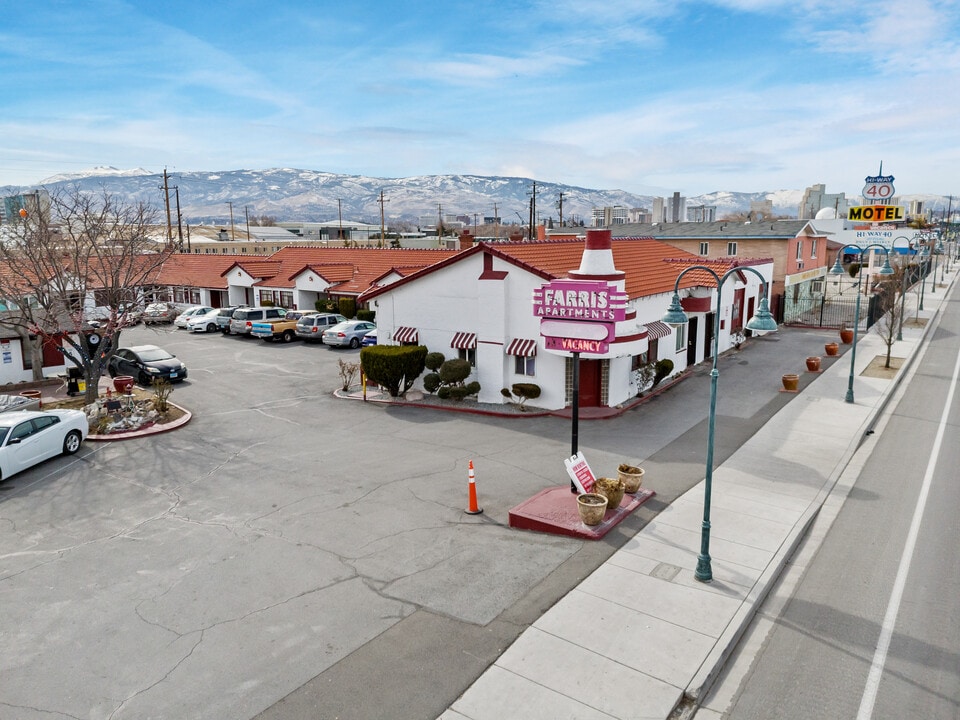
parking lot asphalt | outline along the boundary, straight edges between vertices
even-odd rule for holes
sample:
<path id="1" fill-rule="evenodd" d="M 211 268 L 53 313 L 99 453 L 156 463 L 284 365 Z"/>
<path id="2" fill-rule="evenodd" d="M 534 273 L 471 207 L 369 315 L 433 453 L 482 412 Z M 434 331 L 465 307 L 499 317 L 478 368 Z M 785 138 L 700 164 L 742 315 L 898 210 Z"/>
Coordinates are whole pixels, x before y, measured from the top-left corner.
<path id="1" fill-rule="evenodd" d="M 339 359 L 357 360 L 358 351 L 187 333 L 157 326 L 125 330 L 121 345 L 155 343 L 178 355 L 189 367 L 190 379 L 176 387 L 171 400 L 193 411 L 193 421 L 176 432 L 119 443 L 88 444 L 73 458 L 55 459 L 0 484 L 0 594 L 6 651 L 0 663 L 0 717 L 32 718 L 435 718 L 443 712 L 522 632 L 672 501 L 703 478 L 710 367 L 697 368 L 675 388 L 615 418 L 579 424 L 579 446 L 597 474 L 611 474 L 622 461 L 643 465 L 656 496 L 599 543 L 509 529 L 508 510 L 546 487 L 568 483 L 562 462 L 570 450 L 571 422 L 557 416 L 507 419 L 336 399 Z M 835 332 L 784 330 L 721 356 L 716 454 L 719 463 L 795 396 L 779 393 L 781 373 L 802 371 L 804 356 L 820 353 Z M 466 515 L 468 462 L 473 461 L 483 515 Z"/>

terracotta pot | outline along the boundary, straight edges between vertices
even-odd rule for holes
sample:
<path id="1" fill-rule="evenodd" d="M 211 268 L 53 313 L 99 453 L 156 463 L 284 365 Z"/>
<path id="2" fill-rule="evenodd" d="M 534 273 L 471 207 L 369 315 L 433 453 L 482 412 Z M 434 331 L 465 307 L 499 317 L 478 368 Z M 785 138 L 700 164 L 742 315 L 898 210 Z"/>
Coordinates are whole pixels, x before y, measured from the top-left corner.
<path id="1" fill-rule="evenodd" d="M 799 376 L 798 374 L 784 374 L 782 377 L 782 382 L 784 390 L 791 392 L 795 392 L 798 390 Z"/>
<path id="2" fill-rule="evenodd" d="M 821 358 L 817 356 L 806 357 L 806 366 L 808 371 L 813 372 L 819 372 L 821 364 Z"/>
<path id="3" fill-rule="evenodd" d="M 591 526 L 599 524 L 602 521 L 607 508 L 607 497 L 594 493 L 580 494 L 577 499 L 578 507 L 578 511 L 582 522 L 586 525 Z"/>
<path id="4" fill-rule="evenodd" d="M 852 329 L 841 329 L 840 334 L 841 341 L 845 344 L 850 344 L 853 342 L 854 332 Z"/>
<path id="5" fill-rule="evenodd" d="M 42 403 L 41 401 L 42 395 L 41 391 L 37 390 L 24 390 L 19 393 L 20 396 L 36 400 L 38 404 L 38 408 L 42 409 Z"/>
<path id="6" fill-rule="evenodd" d="M 113 380 L 114 387 L 118 393 L 125 394 L 129 394 L 131 391 L 134 384 L 134 378 L 131 376 L 116 376 Z"/>
<path id="7" fill-rule="evenodd" d="M 643 468 L 626 464 L 620 464 L 618 468 L 618 478 L 625 486 L 625 493 L 636 493 L 642 484 L 644 473 Z"/>
<path id="8" fill-rule="evenodd" d="M 625 491 L 625 484 L 618 478 L 597 478 L 594 488 L 595 492 L 606 497 L 608 510 L 618 508 L 623 498 Z"/>
<path id="9" fill-rule="evenodd" d="M 827 356 L 834 356 L 838 355 L 839 349 L 839 344 L 835 342 L 830 343 L 826 343 L 824 347 Z"/>

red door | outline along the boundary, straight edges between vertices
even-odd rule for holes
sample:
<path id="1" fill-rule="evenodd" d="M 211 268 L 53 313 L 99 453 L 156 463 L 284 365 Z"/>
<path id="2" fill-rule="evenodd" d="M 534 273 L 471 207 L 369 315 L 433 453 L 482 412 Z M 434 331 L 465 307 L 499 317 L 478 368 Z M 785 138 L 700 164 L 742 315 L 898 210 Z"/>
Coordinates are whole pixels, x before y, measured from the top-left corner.
<path id="1" fill-rule="evenodd" d="M 601 360 L 590 360 L 584 359 L 581 355 L 579 373 L 579 405 L 582 407 L 599 407 L 601 403 Z"/>

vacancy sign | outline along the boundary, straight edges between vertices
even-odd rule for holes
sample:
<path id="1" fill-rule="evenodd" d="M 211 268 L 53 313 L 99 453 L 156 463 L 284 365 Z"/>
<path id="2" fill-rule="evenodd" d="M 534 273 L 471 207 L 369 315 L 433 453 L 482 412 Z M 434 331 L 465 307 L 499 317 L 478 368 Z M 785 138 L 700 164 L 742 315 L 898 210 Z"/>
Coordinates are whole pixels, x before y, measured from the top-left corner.
<path id="1" fill-rule="evenodd" d="M 615 323 L 626 318 L 627 294 L 619 291 L 615 284 L 599 281 L 557 280 L 535 289 L 533 295 L 534 315 L 541 318 L 541 334 L 545 339 L 545 349 L 576 353 L 580 352 L 602 354 L 609 350 L 609 342 L 615 338 Z"/>

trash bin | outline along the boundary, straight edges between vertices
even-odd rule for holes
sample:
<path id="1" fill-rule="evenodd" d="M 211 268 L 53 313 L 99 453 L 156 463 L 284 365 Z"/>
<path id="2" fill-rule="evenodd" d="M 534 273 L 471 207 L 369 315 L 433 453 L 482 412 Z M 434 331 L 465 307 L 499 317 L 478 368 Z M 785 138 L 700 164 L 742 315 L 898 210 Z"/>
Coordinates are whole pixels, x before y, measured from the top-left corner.
<path id="1" fill-rule="evenodd" d="M 85 382 L 82 369 L 77 367 L 69 367 L 67 370 L 67 392 L 68 396 L 72 396 L 81 392 L 85 392 Z M 84 387 L 80 387 L 81 383 Z"/>

